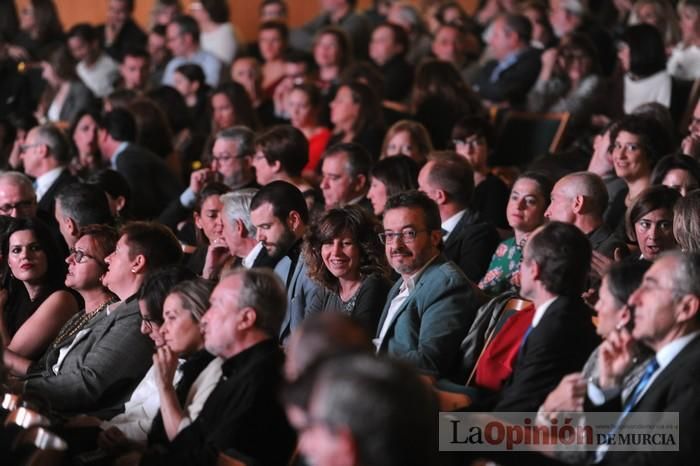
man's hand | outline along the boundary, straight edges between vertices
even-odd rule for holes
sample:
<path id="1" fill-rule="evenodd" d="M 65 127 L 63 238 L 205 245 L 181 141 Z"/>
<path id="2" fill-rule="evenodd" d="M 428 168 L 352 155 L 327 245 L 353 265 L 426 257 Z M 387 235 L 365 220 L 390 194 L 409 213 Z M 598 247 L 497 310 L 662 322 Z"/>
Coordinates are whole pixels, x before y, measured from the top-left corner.
<path id="1" fill-rule="evenodd" d="M 579 412 L 583 410 L 583 405 L 586 393 L 586 382 L 581 373 L 572 373 L 563 377 L 559 384 L 547 397 L 541 409 L 545 413 L 552 419 L 553 414 L 555 418 L 557 412 Z"/>

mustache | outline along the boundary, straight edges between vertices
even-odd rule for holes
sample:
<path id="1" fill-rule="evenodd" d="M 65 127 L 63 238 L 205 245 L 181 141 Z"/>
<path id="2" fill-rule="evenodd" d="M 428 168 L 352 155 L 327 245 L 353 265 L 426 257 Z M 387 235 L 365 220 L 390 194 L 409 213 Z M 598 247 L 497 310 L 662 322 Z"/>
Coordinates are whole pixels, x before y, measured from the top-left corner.
<path id="1" fill-rule="evenodd" d="M 391 249 L 390 252 L 391 255 L 398 254 L 407 255 L 411 255 L 411 251 L 406 248 L 400 248 Z"/>

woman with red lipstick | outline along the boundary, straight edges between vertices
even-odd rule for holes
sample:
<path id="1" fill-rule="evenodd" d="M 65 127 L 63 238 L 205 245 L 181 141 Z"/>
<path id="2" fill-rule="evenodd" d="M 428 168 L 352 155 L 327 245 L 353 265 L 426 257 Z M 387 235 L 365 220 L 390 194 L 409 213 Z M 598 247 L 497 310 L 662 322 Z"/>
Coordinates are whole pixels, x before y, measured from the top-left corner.
<path id="1" fill-rule="evenodd" d="M 66 321 L 78 311 L 79 307 L 77 300 L 65 287 L 66 265 L 58 253 L 59 249 L 55 244 L 48 228 L 38 221 L 29 219 L 19 219 L 9 229 L 2 244 L 2 256 L 5 260 L 3 265 L 5 281 L 4 289 L 0 293 L 0 331 L 8 349 L 20 356 L 31 359 L 40 356 L 55 337 Z"/>
<path id="2" fill-rule="evenodd" d="M 678 247 L 673 233 L 674 213 L 674 206 L 681 196 L 677 191 L 669 187 L 661 185 L 651 187 L 643 191 L 639 195 L 626 214 L 626 226 L 628 238 L 638 246 L 641 258 L 653 262 L 660 253 Z"/>
<path id="3" fill-rule="evenodd" d="M 513 228 L 514 236 L 500 243 L 492 257 L 488 270 L 478 285 L 486 294 L 493 296 L 497 295 L 514 287 L 519 269 L 523 247 L 530 233 L 543 224 L 545 220 L 544 214 L 549 204 L 552 182 L 542 174 L 531 172 L 522 175 L 515 181 L 507 205 L 506 215 L 509 225 Z"/>
<path id="4" fill-rule="evenodd" d="M 304 259 L 307 265 L 310 277 L 321 285 L 319 292 L 309 307 L 309 314 L 318 312 L 335 311 L 346 313 L 358 321 L 372 336 L 376 331 L 378 321 L 391 285 L 388 279 L 388 267 L 383 246 L 379 240 L 378 233 L 380 229 L 378 221 L 362 207 L 352 205 L 341 209 L 331 209 L 311 226 L 304 245 Z"/>

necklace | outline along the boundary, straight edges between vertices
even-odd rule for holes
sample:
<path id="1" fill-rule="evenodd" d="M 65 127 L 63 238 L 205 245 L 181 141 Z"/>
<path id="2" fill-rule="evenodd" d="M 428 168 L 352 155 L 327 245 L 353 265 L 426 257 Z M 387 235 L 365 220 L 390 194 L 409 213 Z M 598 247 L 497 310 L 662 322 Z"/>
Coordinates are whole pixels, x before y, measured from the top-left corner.
<path id="1" fill-rule="evenodd" d="M 71 320 L 62 328 L 52 344 L 52 348 L 56 348 L 86 326 L 93 318 L 110 304 L 114 302 L 114 298 L 110 298 L 98 307 L 93 312 L 85 312 L 76 319 Z"/>

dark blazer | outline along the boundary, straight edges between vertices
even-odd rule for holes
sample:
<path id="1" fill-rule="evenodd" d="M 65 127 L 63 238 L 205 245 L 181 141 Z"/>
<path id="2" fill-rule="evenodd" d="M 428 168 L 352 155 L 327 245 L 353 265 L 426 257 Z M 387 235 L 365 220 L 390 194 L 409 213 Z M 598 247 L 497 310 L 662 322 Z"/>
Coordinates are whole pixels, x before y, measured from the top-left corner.
<path id="1" fill-rule="evenodd" d="M 116 170 L 125 177 L 130 187 L 133 201 L 132 206 L 132 213 L 135 219 L 149 219 L 157 217 L 173 199 L 177 198 L 181 192 L 181 187 L 179 182 L 161 158 L 146 149 L 131 143 L 117 156 Z"/>
<path id="2" fill-rule="evenodd" d="M 70 83 L 69 91 L 60 112 L 59 116 L 61 121 L 72 122 L 75 117 L 79 112 L 92 106 L 95 102 L 94 94 L 82 81 L 78 80 Z"/>
<path id="3" fill-rule="evenodd" d="M 494 103 L 507 102 L 514 107 L 524 107 L 528 93 L 536 81 L 541 67 L 540 52 L 528 46 L 518 57 L 516 61 L 509 67 L 502 71 L 498 79 L 492 82 L 490 76 L 498 64 L 498 60 L 492 60 L 486 63 L 478 72 L 473 85 L 475 91 L 484 99 Z"/>
<path id="4" fill-rule="evenodd" d="M 44 213 L 41 218 L 53 228 L 59 228 L 54 216 L 55 208 L 55 200 L 58 192 L 65 186 L 74 183 L 78 181 L 76 177 L 72 175 L 68 169 L 65 167 L 59 176 L 44 194 L 37 205 L 38 210 Z"/>
<path id="5" fill-rule="evenodd" d="M 494 225 L 483 220 L 479 212 L 468 209 L 448 237 L 444 245 L 443 254 L 450 260 L 454 261 L 471 281 L 478 283 L 488 269 L 492 256 L 500 242 L 500 238 Z"/>
<path id="6" fill-rule="evenodd" d="M 122 62 L 125 51 L 130 47 L 146 48 L 147 36 L 144 32 L 135 22 L 132 18 L 128 18 L 112 43 L 108 45 L 105 42 L 105 24 L 97 26 L 97 31 L 101 44 L 109 55 L 117 61 Z"/>
<path id="7" fill-rule="evenodd" d="M 461 356 L 460 344 L 474 320 L 479 303 L 474 290 L 474 286 L 454 263 L 439 255 L 421 274 L 414 288 L 395 315 L 384 338 L 377 350 L 407 362 L 426 374 L 440 378 L 452 379 L 458 373 Z M 387 317 L 391 301 L 398 295 L 403 280 L 399 279 L 389 292 L 377 330 L 377 339 Z"/>
<path id="8" fill-rule="evenodd" d="M 42 361 L 45 365 L 40 368 L 41 372 L 33 374 L 27 379 L 25 388 L 27 392 L 35 393 L 48 400 L 53 410 L 63 414 L 91 413 L 98 414 L 103 418 L 110 418 L 119 412 L 152 363 L 153 345 L 149 338 L 140 333 L 141 319 L 136 298 L 111 307 L 113 312 L 102 316 L 80 340 L 69 339 L 50 351 Z M 56 363 L 60 348 L 72 345 L 57 375 L 53 373 L 52 366 Z"/>
<path id="9" fill-rule="evenodd" d="M 494 411 L 529 411 L 536 412 L 547 396 L 558 384 L 564 375 L 581 370 L 590 354 L 600 342 L 592 322 L 592 310 L 579 298 L 570 298 L 560 296 L 551 304 L 542 317 L 537 326 L 533 328 L 523 346 L 508 382 L 498 396 Z"/>

